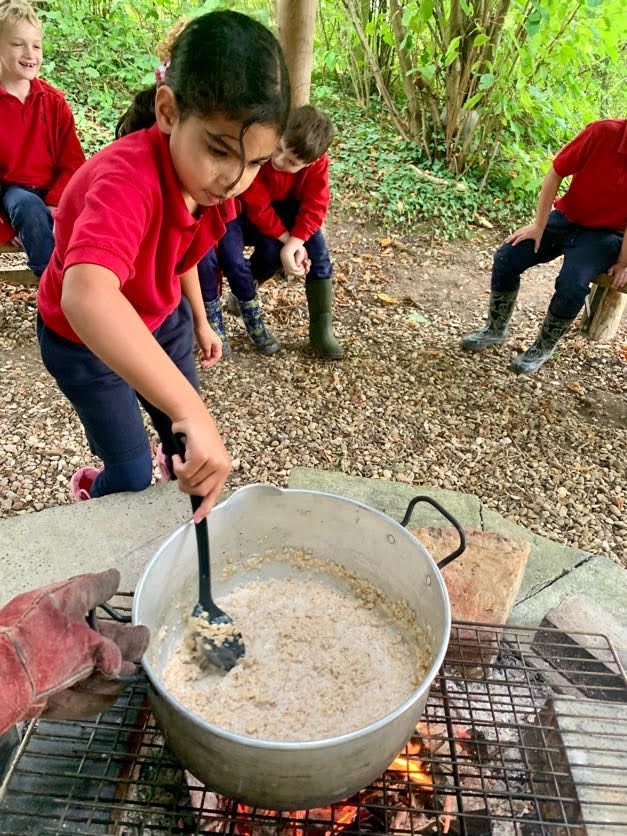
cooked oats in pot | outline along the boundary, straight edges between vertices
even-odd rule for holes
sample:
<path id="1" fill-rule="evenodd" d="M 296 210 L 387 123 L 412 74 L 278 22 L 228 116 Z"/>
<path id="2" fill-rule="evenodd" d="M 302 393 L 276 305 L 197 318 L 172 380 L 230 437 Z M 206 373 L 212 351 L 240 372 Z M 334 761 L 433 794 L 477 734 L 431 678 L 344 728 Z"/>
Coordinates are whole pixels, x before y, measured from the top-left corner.
<path id="1" fill-rule="evenodd" d="M 322 739 L 354 731 L 385 716 L 407 699 L 421 682 L 431 662 L 426 633 L 415 626 L 415 616 L 408 608 L 386 600 L 384 595 L 369 583 L 349 584 L 343 590 L 322 578 L 295 574 L 283 578 L 257 579 L 244 582 L 217 601 L 232 618 L 245 639 L 246 655 L 228 674 L 201 661 L 188 634 L 166 665 L 162 676 L 166 689 L 192 713 L 228 731 L 260 739 L 290 741 Z M 190 618 L 190 635 L 195 626 Z"/>

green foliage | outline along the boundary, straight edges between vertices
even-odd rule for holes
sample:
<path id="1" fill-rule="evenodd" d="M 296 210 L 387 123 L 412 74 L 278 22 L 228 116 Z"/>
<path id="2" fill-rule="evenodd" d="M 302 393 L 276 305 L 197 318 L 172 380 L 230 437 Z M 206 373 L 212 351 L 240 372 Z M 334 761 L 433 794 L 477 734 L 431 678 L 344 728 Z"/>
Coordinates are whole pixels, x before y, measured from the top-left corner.
<path id="1" fill-rule="evenodd" d="M 184 17 L 190 17 L 220 8 L 231 8 L 252 14 L 266 24 L 270 23 L 270 3 L 264 8 L 252 1 L 228 2 L 213 0 L 180 3 L 172 0 L 60 0 L 56 3 L 43 6 L 37 10 L 45 25 L 43 77 L 64 91 L 73 109 L 80 138 L 87 154 L 93 153 L 113 138 L 113 131 L 119 117 L 125 111 L 136 92 L 154 82 L 154 71 L 159 63 L 155 49 L 175 22 Z"/>
<path id="2" fill-rule="evenodd" d="M 423 158 L 414 143 L 402 140 L 383 114 L 376 111 L 367 116 L 357 104 L 348 102 L 343 96 L 315 87 L 315 103 L 329 114 L 334 122 L 337 133 L 330 152 L 330 167 L 335 210 L 351 214 L 357 212 L 383 224 L 386 228 L 432 234 L 444 239 L 465 235 L 479 213 L 494 223 L 510 223 L 513 216 L 520 220 L 533 207 L 524 203 L 509 203 L 499 195 L 508 191 L 499 171 L 483 191 L 479 174 L 455 180 L 441 163 L 431 163 Z"/>
<path id="3" fill-rule="evenodd" d="M 336 205 L 365 211 L 390 227 L 434 228 L 443 238 L 462 233 L 478 214 L 509 227 L 532 214 L 541 181 L 555 152 L 590 120 L 627 113 L 627 80 L 624 61 L 627 8 L 622 0 L 509 0 L 497 44 L 489 14 L 482 23 L 477 10 L 489 8 L 493 0 L 448 0 L 440 5 L 430 0 L 399 0 L 401 39 L 390 14 L 394 0 L 319 0 L 312 97 L 330 112 L 339 130 L 332 151 L 332 175 Z M 43 76 L 65 91 L 75 114 L 79 133 L 88 154 L 111 140 L 115 123 L 138 89 L 153 83 L 157 45 L 177 20 L 221 7 L 251 13 L 267 25 L 274 26 L 275 0 L 43 0 L 39 10 L 45 25 Z M 380 76 L 376 77 L 371 61 L 346 9 L 355 8 Z M 419 106 L 412 123 L 408 97 L 413 92 Z M 398 120 L 379 95 L 383 83 Z M 449 97 L 466 90 L 452 108 Z M 400 53 L 411 63 L 401 72 Z M 407 127 L 404 140 L 398 129 L 399 122 Z M 463 156 L 459 146 L 468 138 Z"/>

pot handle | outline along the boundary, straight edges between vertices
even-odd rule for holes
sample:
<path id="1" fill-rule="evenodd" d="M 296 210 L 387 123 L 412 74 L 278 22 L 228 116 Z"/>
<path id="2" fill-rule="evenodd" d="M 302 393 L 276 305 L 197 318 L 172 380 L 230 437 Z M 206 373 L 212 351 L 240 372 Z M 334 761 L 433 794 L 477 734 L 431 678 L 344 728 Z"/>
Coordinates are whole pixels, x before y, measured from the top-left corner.
<path id="1" fill-rule="evenodd" d="M 415 506 L 419 502 L 426 502 L 436 508 L 455 528 L 459 534 L 460 544 L 457 549 L 447 556 L 437 562 L 438 568 L 442 569 L 465 551 L 466 547 L 466 537 L 464 529 L 461 525 L 440 503 L 428 496 L 417 496 L 410 500 L 404 516 L 400 524 L 405 528 L 409 522 Z"/>
<path id="2" fill-rule="evenodd" d="M 129 614 L 125 614 L 121 613 L 106 602 L 98 605 L 104 611 L 115 621 L 119 623 L 131 623 L 133 617 Z M 95 629 L 95 610 L 90 610 L 87 617 L 88 622 L 93 629 Z"/>
<path id="3" fill-rule="evenodd" d="M 133 616 L 120 613 L 106 602 L 98 605 L 103 610 L 115 621 L 119 623 L 130 623 Z M 143 679 L 140 673 L 135 673 L 128 676 L 118 676 L 116 680 L 125 685 L 135 685 Z M 99 633 L 96 619 L 96 609 L 91 609 L 87 615 L 87 622 L 91 628 Z"/>

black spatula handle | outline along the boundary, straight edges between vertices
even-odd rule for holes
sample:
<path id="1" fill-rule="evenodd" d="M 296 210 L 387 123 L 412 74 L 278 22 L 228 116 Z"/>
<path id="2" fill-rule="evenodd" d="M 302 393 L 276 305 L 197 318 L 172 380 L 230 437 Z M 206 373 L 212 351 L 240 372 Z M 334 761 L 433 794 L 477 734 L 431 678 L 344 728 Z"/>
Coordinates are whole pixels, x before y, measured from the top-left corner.
<path id="1" fill-rule="evenodd" d="M 198 552 L 199 578 L 199 602 L 206 611 L 212 616 L 216 608 L 211 595 L 211 585 L 208 526 L 206 518 L 203 518 L 200 523 L 195 523 L 195 530 Z M 173 437 L 176 450 L 182 461 L 185 462 L 185 437 L 179 433 L 175 433 Z M 190 495 L 191 505 L 194 513 L 200 506 L 204 497 Z"/>

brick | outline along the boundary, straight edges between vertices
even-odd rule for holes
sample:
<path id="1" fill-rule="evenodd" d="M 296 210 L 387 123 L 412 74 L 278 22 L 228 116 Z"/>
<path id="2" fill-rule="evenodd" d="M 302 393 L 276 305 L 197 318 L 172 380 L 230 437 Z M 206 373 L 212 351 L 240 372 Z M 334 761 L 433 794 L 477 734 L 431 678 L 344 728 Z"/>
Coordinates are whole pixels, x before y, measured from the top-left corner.
<path id="1" fill-rule="evenodd" d="M 451 603 L 452 618 L 457 621 L 465 621 L 494 625 L 506 625 L 521 584 L 530 550 L 530 544 L 497 533 L 474 529 L 466 529 L 467 547 L 464 553 L 442 570 Z M 477 641 L 478 631 L 469 629 L 459 631 L 461 642 L 455 642 L 449 649 L 449 663 L 459 661 L 461 653 L 465 662 L 475 663 L 481 661 L 487 664 L 492 662 L 498 649 L 498 643 L 502 630 L 480 633 L 481 641 Z M 460 541 L 454 529 L 429 527 L 410 529 L 437 562 L 455 549 Z"/>

